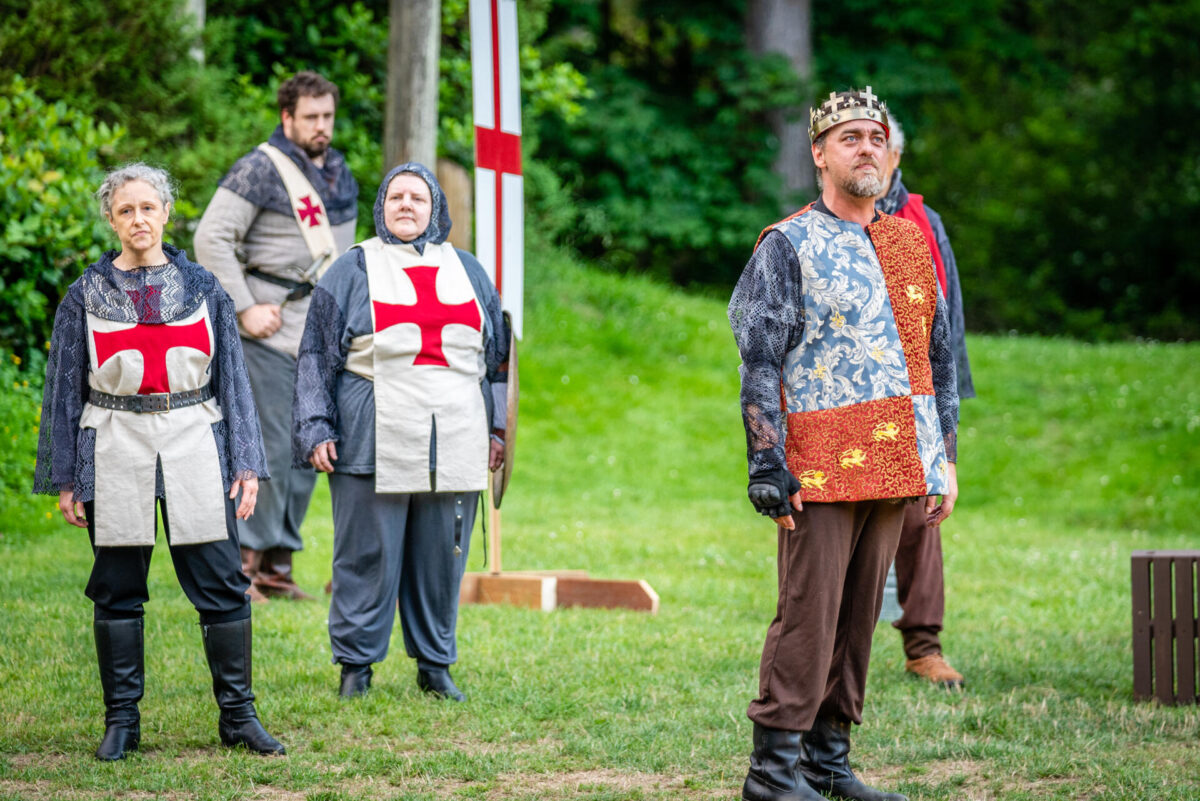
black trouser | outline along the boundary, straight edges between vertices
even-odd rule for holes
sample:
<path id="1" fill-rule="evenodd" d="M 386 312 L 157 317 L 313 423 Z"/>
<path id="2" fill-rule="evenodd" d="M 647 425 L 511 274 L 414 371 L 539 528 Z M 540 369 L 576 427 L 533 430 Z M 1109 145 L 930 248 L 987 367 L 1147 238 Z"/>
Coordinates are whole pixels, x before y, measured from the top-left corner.
<path id="1" fill-rule="evenodd" d="M 250 584 L 248 578 L 242 573 L 234 501 L 226 499 L 225 506 L 228 537 L 224 540 L 192 545 L 175 545 L 170 543 L 170 529 L 165 501 L 159 498 L 158 505 L 171 556 L 180 585 L 199 614 L 201 624 L 210 625 L 246 619 L 252 614 L 245 593 Z M 95 546 L 94 502 L 85 502 L 85 508 L 95 561 L 85 593 L 94 603 L 94 620 L 107 620 L 138 618 L 144 615 L 143 605 L 150 599 L 146 581 L 154 546 Z"/>

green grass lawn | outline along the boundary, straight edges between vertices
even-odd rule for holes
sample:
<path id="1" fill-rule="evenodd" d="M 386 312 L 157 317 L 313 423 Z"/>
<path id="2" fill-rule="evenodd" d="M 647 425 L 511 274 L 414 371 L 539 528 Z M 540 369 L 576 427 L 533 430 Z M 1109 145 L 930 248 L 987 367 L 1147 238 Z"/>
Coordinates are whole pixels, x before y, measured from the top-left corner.
<path id="1" fill-rule="evenodd" d="M 273 602 L 254 611 L 256 688 L 262 719 L 290 750 L 286 759 L 266 759 L 221 749 L 198 625 L 160 545 L 151 573 L 141 750 L 121 764 L 100 764 L 90 756 L 104 728 L 88 601 L 82 593 L 91 561 L 86 535 L 59 522 L 52 499 L 6 498 L 0 514 L 0 799 L 184 798 L 331 801 L 346 799 L 731 799 L 739 796 L 751 742 L 745 707 L 756 689 L 758 652 L 775 604 L 774 530 L 745 500 L 744 442 L 737 400 L 737 357 L 720 300 L 686 296 L 650 282 L 595 273 L 535 245 L 529 253 L 527 326 L 522 352 L 522 417 L 513 482 L 503 510 L 505 569 L 585 568 L 594 576 L 647 579 L 662 597 L 659 615 L 575 609 L 544 613 L 507 607 L 463 607 L 456 678 L 471 699 L 462 705 L 433 702 L 418 691 L 398 633 L 366 699 L 340 703 L 326 632 L 327 603 Z M 863 775 L 917 799 L 1200 799 L 1200 708 L 1167 708 L 1131 701 L 1129 554 L 1134 549 L 1200 547 L 1200 346 L 1152 344 L 1092 345 L 1034 338 L 972 337 L 969 343 L 980 398 L 964 404 L 960 434 L 960 506 L 944 528 L 948 601 L 945 642 L 949 659 L 968 676 L 968 692 L 953 695 L 905 676 L 899 636 L 884 625 L 877 633 L 864 721 L 854 738 L 853 762 Z M 324 480 L 306 523 L 307 550 L 296 559 L 300 582 L 315 591 L 329 578 L 333 538 Z M 469 569 L 483 570 L 482 538 L 476 532 Z"/>

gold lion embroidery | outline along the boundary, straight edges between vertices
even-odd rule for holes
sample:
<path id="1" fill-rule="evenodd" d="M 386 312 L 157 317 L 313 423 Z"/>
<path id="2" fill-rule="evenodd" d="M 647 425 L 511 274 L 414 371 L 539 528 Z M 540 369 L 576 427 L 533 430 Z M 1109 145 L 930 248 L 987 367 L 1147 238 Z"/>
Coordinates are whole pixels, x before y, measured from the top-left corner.
<path id="1" fill-rule="evenodd" d="M 865 460 L 866 454 L 860 449 L 849 449 L 843 452 L 840 457 L 840 461 L 841 467 L 846 468 L 861 467 L 865 465 Z"/>
<path id="2" fill-rule="evenodd" d="M 921 304 L 925 302 L 925 296 L 923 290 L 917 285 L 911 284 L 906 287 L 906 293 L 911 303 L 916 304 Z"/>
<path id="3" fill-rule="evenodd" d="M 822 489 L 827 482 L 827 479 L 824 473 L 818 470 L 807 470 L 800 474 L 799 478 L 802 488 L 807 489 Z"/>
<path id="4" fill-rule="evenodd" d="M 876 441 L 890 440 L 895 442 L 900 432 L 899 426 L 896 423 L 888 421 L 889 422 L 882 422 L 876 425 L 873 430 L 873 439 Z"/>

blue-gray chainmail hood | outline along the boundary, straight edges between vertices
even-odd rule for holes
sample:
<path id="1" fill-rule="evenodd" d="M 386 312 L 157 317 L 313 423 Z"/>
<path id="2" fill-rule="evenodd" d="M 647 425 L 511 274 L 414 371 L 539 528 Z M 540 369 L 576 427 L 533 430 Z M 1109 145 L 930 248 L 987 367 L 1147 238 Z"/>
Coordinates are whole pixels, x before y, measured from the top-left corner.
<path id="1" fill-rule="evenodd" d="M 380 239 L 389 244 L 410 244 L 422 255 L 426 243 L 442 244 L 446 241 L 452 225 L 445 194 L 433 173 L 425 166 L 417 162 L 408 162 L 395 167 L 387 173 L 379 188 L 374 209 L 375 230 Z M 405 172 L 412 173 L 423 179 L 430 189 L 432 203 L 430 223 L 416 239 L 406 242 L 397 237 L 387 229 L 384 219 L 384 203 L 389 185 L 396 176 Z"/>

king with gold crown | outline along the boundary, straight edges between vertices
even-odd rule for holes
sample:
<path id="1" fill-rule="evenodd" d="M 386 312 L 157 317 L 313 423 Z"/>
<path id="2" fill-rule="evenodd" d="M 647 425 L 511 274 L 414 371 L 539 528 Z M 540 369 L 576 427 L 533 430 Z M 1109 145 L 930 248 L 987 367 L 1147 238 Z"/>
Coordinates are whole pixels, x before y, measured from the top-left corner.
<path id="1" fill-rule="evenodd" d="M 810 139 L 821 192 L 819 199 L 763 231 L 734 291 L 728 313 L 741 356 L 741 404 L 747 437 L 750 499 L 757 510 L 777 522 L 779 577 L 778 611 L 768 630 L 761 663 L 758 696 L 747 709 L 754 726 L 754 749 L 742 796 L 752 801 L 836 798 L 903 801 L 904 796 L 873 789 L 856 778 L 848 763 L 850 726 L 861 722 L 872 635 L 881 606 L 887 571 L 896 551 L 906 504 L 927 501 L 926 515 L 938 523 L 951 513 L 957 496 L 955 464 L 958 402 L 946 309 L 927 244 L 916 224 L 875 211 L 890 134 L 887 106 L 868 88 L 832 93 L 810 113 Z"/>

